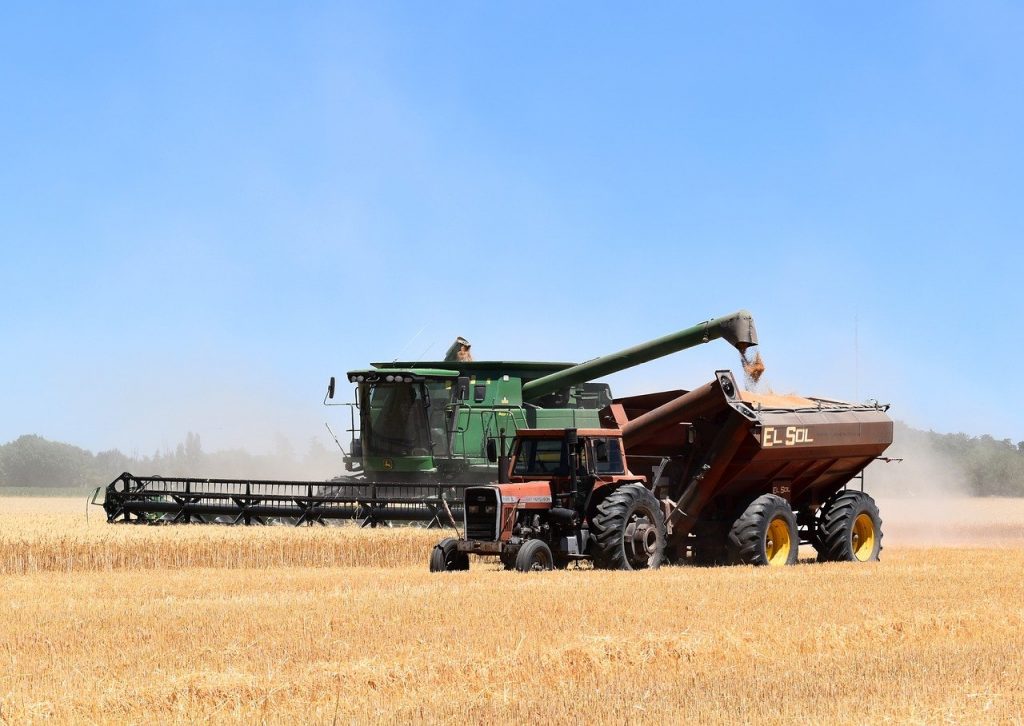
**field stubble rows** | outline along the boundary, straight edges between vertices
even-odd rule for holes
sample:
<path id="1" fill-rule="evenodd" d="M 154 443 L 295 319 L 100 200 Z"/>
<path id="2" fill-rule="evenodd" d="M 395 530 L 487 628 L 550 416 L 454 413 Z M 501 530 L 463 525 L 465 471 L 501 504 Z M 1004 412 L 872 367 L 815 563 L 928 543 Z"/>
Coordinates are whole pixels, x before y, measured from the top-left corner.
<path id="1" fill-rule="evenodd" d="M 432 575 L 424 570 L 427 552 L 440 533 L 402 530 L 123 527 L 85 521 L 82 509 L 41 515 L 37 504 L 0 500 L 0 566 L 4 589 L 0 615 L 0 719 L 13 723 L 40 721 L 139 722 L 449 721 L 744 722 L 854 721 L 1024 723 L 1024 550 L 1008 540 L 1002 548 L 889 548 L 882 563 L 869 565 L 805 565 L 786 569 L 673 568 L 641 573 L 574 571 L 519 575 L 479 566 L 467 573 Z"/>

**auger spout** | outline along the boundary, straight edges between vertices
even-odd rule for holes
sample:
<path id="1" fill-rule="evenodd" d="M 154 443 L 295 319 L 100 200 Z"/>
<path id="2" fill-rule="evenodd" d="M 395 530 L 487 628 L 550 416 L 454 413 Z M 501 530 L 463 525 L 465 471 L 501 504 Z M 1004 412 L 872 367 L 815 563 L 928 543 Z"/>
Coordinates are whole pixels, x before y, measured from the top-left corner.
<path id="1" fill-rule="evenodd" d="M 745 309 L 729 315 L 705 321 L 684 330 L 567 368 L 524 384 L 522 390 L 524 400 L 533 400 L 573 385 L 593 380 L 719 338 L 724 339 L 743 353 L 751 346 L 757 345 L 758 341 L 752 315 Z"/>

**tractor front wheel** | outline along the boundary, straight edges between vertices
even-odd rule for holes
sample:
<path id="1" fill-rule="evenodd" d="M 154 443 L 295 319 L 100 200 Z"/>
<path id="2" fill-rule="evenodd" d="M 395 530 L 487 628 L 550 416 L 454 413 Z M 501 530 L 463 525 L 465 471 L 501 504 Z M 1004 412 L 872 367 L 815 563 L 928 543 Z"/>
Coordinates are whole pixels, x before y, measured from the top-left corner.
<path id="1" fill-rule="evenodd" d="M 431 572 L 464 571 L 469 569 L 469 563 L 468 554 L 457 550 L 458 539 L 450 538 L 444 538 L 434 548 L 430 557 L 429 564 Z"/>
<path id="2" fill-rule="evenodd" d="M 516 557 L 515 569 L 520 572 L 530 572 L 552 570 L 554 563 L 552 551 L 543 540 L 533 539 L 524 543 L 520 548 Z"/>
<path id="3" fill-rule="evenodd" d="M 664 563 L 667 536 L 664 518 L 660 504 L 649 489 L 638 483 L 623 484 L 600 501 L 591 520 L 592 529 L 595 539 L 592 545 L 595 567 L 604 569 L 631 570 L 658 567 Z"/>
<path id="4" fill-rule="evenodd" d="M 741 564 L 779 566 L 795 564 L 798 556 L 799 538 L 795 514 L 787 501 L 777 495 L 765 494 L 754 500 L 733 524 L 728 536 L 728 544 L 732 561 Z"/>

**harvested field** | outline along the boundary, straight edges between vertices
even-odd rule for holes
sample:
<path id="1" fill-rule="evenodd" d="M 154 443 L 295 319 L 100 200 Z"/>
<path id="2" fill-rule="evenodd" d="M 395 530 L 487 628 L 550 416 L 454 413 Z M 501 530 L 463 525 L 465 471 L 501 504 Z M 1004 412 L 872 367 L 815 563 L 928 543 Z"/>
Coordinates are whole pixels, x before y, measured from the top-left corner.
<path id="1" fill-rule="evenodd" d="M 1024 723 L 1024 536 L 1024 501 L 967 500 L 983 526 L 988 511 L 1009 527 L 992 546 L 925 547 L 887 541 L 883 562 L 871 565 L 807 564 L 786 569 L 671 568 L 641 573 L 573 571 L 520 575 L 480 566 L 467 573 L 429 574 L 424 561 L 439 532 L 388 530 L 113 526 L 94 516 L 87 526 L 80 500 L 40 519 L 36 513 L 54 502 L 0 499 L 0 561 L 4 590 L 0 613 L 0 722 L 368 722 L 574 722 L 806 722 Z"/>

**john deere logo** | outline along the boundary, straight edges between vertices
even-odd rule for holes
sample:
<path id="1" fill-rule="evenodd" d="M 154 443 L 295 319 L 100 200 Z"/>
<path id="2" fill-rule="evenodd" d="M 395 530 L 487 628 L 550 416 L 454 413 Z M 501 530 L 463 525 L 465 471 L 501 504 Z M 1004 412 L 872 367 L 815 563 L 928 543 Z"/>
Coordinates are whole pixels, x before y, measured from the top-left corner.
<path id="1" fill-rule="evenodd" d="M 384 469 L 388 470 L 393 469 L 393 460 L 389 458 L 385 458 L 383 461 L 383 465 Z"/>

